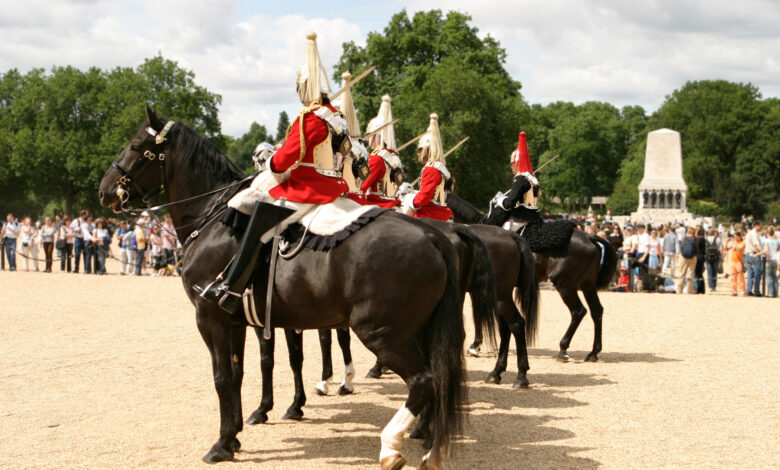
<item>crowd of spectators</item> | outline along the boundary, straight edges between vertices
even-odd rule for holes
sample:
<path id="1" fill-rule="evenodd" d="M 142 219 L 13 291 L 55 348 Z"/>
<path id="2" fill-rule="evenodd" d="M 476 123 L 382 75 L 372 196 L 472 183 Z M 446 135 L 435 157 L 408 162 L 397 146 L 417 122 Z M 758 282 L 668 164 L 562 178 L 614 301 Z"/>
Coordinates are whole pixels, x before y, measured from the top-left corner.
<path id="1" fill-rule="evenodd" d="M 33 223 L 31 217 L 25 217 L 20 221 L 9 213 L 0 230 L 3 245 L 0 268 L 17 271 L 17 259 L 21 262 L 21 269 L 39 271 L 42 263 L 44 272 L 51 273 L 55 259 L 59 261 L 61 272 L 106 275 L 106 259 L 113 258 L 120 261 L 120 275 L 172 275 L 177 272 L 178 262 L 177 251 L 180 247 L 170 216 L 166 215 L 162 220 L 152 219 L 146 211 L 135 221 L 94 218 L 85 209 L 74 220 L 67 216 L 46 217 Z"/>
<path id="2" fill-rule="evenodd" d="M 780 261 L 779 238 L 774 221 L 765 226 L 762 222 L 744 217 L 741 223 L 711 227 L 706 225 L 662 224 L 626 223 L 621 231 L 619 224 L 606 220 L 578 220 L 578 228 L 608 240 L 617 251 L 620 258 L 619 270 L 612 290 L 620 292 L 637 291 L 672 292 L 694 294 L 717 291 L 719 278 L 730 281 L 731 295 L 778 297 L 778 265 Z"/>

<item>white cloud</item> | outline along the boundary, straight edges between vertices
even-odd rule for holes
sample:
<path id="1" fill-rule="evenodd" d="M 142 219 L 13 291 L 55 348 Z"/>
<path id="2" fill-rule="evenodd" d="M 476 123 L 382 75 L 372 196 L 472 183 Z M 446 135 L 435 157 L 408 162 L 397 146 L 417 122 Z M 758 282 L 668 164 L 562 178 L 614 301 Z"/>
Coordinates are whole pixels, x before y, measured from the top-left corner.
<path id="1" fill-rule="evenodd" d="M 279 112 L 285 110 L 292 116 L 300 107 L 295 90 L 296 69 L 305 59 L 305 33 L 309 30 L 317 31 L 321 56 L 328 72 L 340 55 L 342 43 L 348 41 L 364 42 L 365 33 L 356 23 L 343 19 L 308 18 L 301 15 L 289 15 L 278 17 L 258 16 L 236 19 L 236 2 L 203 0 L 191 1 L 138 0 L 122 4 L 115 2 L 54 2 L 52 8 L 47 1 L 16 4 L 12 8 L 3 8 L 4 14 L 0 23 L 0 70 L 15 68 L 25 71 L 33 67 L 50 68 L 54 65 L 72 65 L 84 69 L 93 66 L 109 69 L 118 66 L 135 66 L 160 52 L 167 58 L 178 61 L 181 66 L 195 71 L 197 82 L 223 97 L 220 116 L 225 134 L 240 136 L 255 120 L 274 133 Z"/>
<path id="2" fill-rule="evenodd" d="M 613 0 L 576 1 L 439 0 L 434 8 L 469 12 L 481 34 L 491 34 L 508 50 L 507 70 L 523 84 L 523 94 L 529 102 L 601 100 L 617 105 L 640 104 L 650 112 L 661 104 L 665 96 L 688 80 L 716 79 L 749 82 L 759 86 L 765 97 L 780 95 L 780 32 L 780 4 L 770 0 L 725 1 L 659 0 L 628 2 Z M 305 30 L 318 31 L 321 56 L 328 70 L 338 59 L 343 41 L 364 43 L 367 32 L 360 24 L 377 24 L 369 9 L 356 9 L 353 16 L 322 18 L 302 14 L 239 16 L 238 1 L 191 0 L 78 1 L 0 0 L 0 71 L 69 64 L 84 69 L 94 65 L 108 70 L 116 66 L 135 66 L 159 52 L 195 72 L 198 83 L 223 96 L 221 115 L 224 133 L 240 136 L 255 120 L 274 132 L 280 110 L 293 114 L 300 108 L 294 89 L 295 72 L 305 55 Z M 398 4 L 411 12 L 433 8 L 430 2 L 403 0 Z"/>
<path id="3" fill-rule="evenodd" d="M 689 80 L 723 79 L 752 83 L 758 86 L 765 96 L 777 96 L 780 92 L 780 66 L 776 57 L 780 47 L 780 4 L 771 0 L 715 1 L 658 0 L 641 2 L 628 2 L 616 0 L 582 1 L 515 1 L 483 0 L 479 2 L 456 0 L 440 0 L 435 8 L 468 12 L 481 34 L 489 34 L 498 39 L 507 50 L 507 69 L 523 86 L 523 93 L 528 101 L 545 103 L 561 100 L 579 103 L 589 100 L 607 101 L 618 106 L 637 103 L 652 111 L 661 105 L 665 96 Z M 409 12 L 429 9 L 431 4 L 418 0 L 404 2 Z"/>

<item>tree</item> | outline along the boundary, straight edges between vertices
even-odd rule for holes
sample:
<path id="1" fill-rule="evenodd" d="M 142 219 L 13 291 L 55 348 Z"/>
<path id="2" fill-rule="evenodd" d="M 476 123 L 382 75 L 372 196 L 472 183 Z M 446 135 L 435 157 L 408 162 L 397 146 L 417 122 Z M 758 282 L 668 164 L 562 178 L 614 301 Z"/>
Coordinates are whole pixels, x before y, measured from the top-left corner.
<path id="1" fill-rule="evenodd" d="M 288 115 L 285 111 L 281 111 L 279 115 L 275 143 L 279 144 L 286 136 L 287 130 L 290 125 L 290 121 Z"/>
<path id="2" fill-rule="evenodd" d="M 103 174 L 137 129 L 144 116 L 145 103 L 156 104 L 158 110 L 174 119 L 179 119 L 212 139 L 220 140 L 220 125 L 217 113 L 220 97 L 195 84 L 192 72 L 179 68 L 176 63 L 157 56 L 144 62 L 137 69 L 117 68 L 107 73 L 94 67 L 84 72 L 72 67 L 54 67 L 49 75 L 42 69 L 34 69 L 21 76 L 15 69 L 5 74 L 0 82 L 0 140 L 6 150 L 0 161 L 6 164 L 8 176 L 1 177 L 0 203 L 22 205 L 21 209 L 38 211 L 51 203 L 73 215 L 75 206 L 100 210 L 96 189 Z"/>
<path id="3" fill-rule="evenodd" d="M 234 162 L 238 167 L 246 172 L 250 172 L 254 171 L 254 165 L 252 159 L 252 155 L 256 146 L 260 143 L 269 140 L 266 128 L 254 121 L 250 127 L 249 131 L 239 138 L 232 141 L 228 147 L 227 154 Z"/>
<path id="4" fill-rule="evenodd" d="M 383 33 L 369 32 L 365 48 L 350 42 L 344 44 L 342 56 L 335 66 L 334 77 L 337 81 L 345 70 L 358 74 L 373 64 L 377 70 L 355 85 L 352 91 L 358 116 L 375 116 L 384 93 L 392 96 L 393 115 L 402 118 L 395 126 L 396 137 L 399 145 L 427 129 L 430 113 L 437 113 L 445 151 L 467 135 L 472 138 L 448 159 L 448 166 L 456 180 L 455 190 L 461 195 L 484 206 L 498 188 L 507 187 L 510 181 L 508 158 L 515 145 L 518 124 L 527 108 L 520 95 L 520 84 L 512 79 L 504 68 L 506 53 L 492 37 L 480 38 L 477 29 L 469 26 L 470 16 L 457 12 L 448 12 L 445 17 L 440 10 L 415 13 L 411 19 L 405 10 L 393 16 Z M 401 156 L 410 175 L 416 175 L 420 167 L 414 155 L 414 149 L 410 148 Z"/>

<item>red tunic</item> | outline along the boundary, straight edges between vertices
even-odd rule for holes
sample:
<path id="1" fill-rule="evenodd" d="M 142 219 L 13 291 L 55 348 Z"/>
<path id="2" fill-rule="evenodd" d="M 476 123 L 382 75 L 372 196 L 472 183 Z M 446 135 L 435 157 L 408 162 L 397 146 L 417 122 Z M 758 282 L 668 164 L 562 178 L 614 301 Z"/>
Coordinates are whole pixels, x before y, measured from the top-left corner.
<path id="1" fill-rule="evenodd" d="M 379 155 L 371 154 L 369 157 L 368 162 L 370 173 L 368 177 L 361 185 L 361 190 L 365 195 L 361 203 L 364 204 L 376 205 L 385 208 L 391 208 L 398 205 L 402 202 L 397 198 L 385 197 L 375 193 L 379 193 L 379 183 L 384 177 L 387 170 L 385 161 Z"/>
<path id="2" fill-rule="evenodd" d="M 440 171 L 432 166 L 426 165 L 422 172 L 420 190 L 415 197 L 413 201 L 414 206 L 419 208 L 414 213 L 414 218 L 431 218 L 439 220 L 447 221 L 451 218 L 453 213 L 448 207 L 439 205 L 434 203 L 433 199 L 436 189 L 442 181 L 442 175 Z"/>
<path id="3" fill-rule="evenodd" d="M 312 166 L 299 166 L 292 170 L 289 179 L 271 189 L 268 194 L 277 199 L 283 197 L 292 202 L 323 204 L 332 202 L 342 194 L 348 190 L 348 184 L 341 178 L 328 177 L 317 172 Z M 282 173 L 295 164 L 300 156 L 300 132 L 299 116 L 293 122 L 288 136 L 284 144 L 271 158 L 271 170 L 276 173 Z M 327 139 L 329 131 L 325 122 L 311 111 L 303 114 L 303 130 L 306 149 L 302 163 L 314 163 L 313 154 L 315 147 Z M 336 111 L 331 105 L 325 105 L 335 112 Z"/>

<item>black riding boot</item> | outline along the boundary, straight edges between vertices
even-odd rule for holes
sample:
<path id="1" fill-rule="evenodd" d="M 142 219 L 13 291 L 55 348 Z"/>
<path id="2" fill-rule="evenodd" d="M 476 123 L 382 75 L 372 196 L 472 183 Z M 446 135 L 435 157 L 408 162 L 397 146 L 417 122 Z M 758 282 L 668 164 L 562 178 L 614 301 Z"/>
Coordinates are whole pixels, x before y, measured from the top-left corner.
<path id="1" fill-rule="evenodd" d="M 200 295 L 204 298 L 217 301 L 222 309 L 231 314 L 236 312 L 242 304 L 242 295 L 252 275 L 262 244 L 259 240 L 261 236 L 294 213 L 294 210 L 258 201 L 254 208 L 237 252 L 224 279 L 220 276 Z"/>

